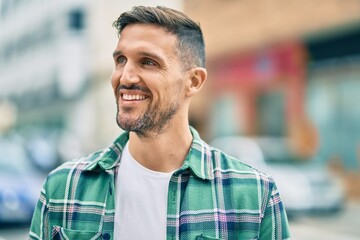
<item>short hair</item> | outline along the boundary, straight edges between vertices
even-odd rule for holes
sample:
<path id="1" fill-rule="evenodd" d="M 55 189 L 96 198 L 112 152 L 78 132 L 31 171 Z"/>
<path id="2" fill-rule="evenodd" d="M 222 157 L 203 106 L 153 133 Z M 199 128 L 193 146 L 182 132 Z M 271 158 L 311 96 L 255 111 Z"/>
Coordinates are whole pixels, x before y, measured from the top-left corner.
<path id="1" fill-rule="evenodd" d="M 199 24 L 196 23 L 183 13 L 176 10 L 161 6 L 154 7 L 142 6 L 135 6 L 129 11 L 122 13 L 112 25 L 118 30 L 118 36 L 120 36 L 122 32 L 127 25 L 139 23 L 150 24 L 154 24 L 173 34 L 177 37 L 177 50 L 179 58 L 184 64 L 183 67 L 187 70 L 194 67 L 205 67 L 205 46 L 202 31 Z"/>

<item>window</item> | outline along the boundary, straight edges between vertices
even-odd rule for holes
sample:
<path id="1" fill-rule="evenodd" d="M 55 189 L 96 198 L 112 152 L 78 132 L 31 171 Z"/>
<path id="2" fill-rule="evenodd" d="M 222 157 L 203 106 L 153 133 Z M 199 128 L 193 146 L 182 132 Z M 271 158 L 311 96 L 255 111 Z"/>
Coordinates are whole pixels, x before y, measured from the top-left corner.
<path id="1" fill-rule="evenodd" d="M 73 30 L 78 31 L 82 30 L 85 26 L 85 20 L 84 11 L 81 9 L 73 9 L 69 14 L 69 29 Z"/>

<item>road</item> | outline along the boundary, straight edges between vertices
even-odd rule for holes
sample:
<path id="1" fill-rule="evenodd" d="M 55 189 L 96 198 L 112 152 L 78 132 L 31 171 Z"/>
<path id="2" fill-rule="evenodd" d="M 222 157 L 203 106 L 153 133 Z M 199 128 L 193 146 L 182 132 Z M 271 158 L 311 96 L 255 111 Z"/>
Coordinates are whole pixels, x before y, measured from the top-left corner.
<path id="1" fill-rule="evenodd" d="M 360 240 L 360 202 L 356 203 L 348 203 L 343 212 L 331 216 L 305 217 L 294 219 L 290 221 L 290 227 L 293 240 L 316 240 L 320 239 L 333 240 Z M 25 226 L 22 227 L 0 228 L 0 240 L 18 240 L 27 239 L 28 228 Z"/>
<path id="2" fill-rule="evenodd" d="M 318 239 L 335 240 L 360 240 L 360 203 L 358 202 L 356 203 L 348 203 L 346 206 L 344 211 L 330 216 L 306 217 L 296 219 L 290 222 L 290 228 L 293 240 L 314 240 Z"/>
<path id="3" fill-rule="evenodd" d="M 19 226 L 0 226 L 0 240 L 23 240 L 28 239 L 28 228 L 30 227 L 23 225 Z"/>

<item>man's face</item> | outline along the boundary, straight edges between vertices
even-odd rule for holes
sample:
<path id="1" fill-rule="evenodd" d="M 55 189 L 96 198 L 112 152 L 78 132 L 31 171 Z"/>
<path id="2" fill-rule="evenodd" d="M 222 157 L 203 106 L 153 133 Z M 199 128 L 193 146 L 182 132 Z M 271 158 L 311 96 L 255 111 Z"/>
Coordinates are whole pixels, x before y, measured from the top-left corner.
<path id="1" fill-rule="evenodd" d="M 135 132 L 140 136 L 155 135 L 161 133 L 164 128 L 172 119 L 177 114 L 184 96 L 184 73 L 182 69 L 182 65 L 179 59 L 176 48 L 177 39 L 174 35 L 155 25 L 147 24 L 133 24 L 125 27 L 121 34 L 116 48 L 114 52 L 114 57 L 115 67 L 112 76 L 112 85 L 115 95 L 117 103 L 117 123 L 122 129 Z"/>

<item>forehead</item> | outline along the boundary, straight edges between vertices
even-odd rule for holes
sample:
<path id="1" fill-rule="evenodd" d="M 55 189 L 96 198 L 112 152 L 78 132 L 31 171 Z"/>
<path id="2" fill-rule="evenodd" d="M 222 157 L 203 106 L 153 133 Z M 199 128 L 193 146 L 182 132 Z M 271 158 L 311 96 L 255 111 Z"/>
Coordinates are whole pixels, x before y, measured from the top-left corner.
<path id="1" fill-rule="evenodd" d="M 144 51 L 157 52 L 158 54 L 162 53 L 166 55 L 171 55 L 176 54 L 177 37 L 173 34 L 165 30 L 161 27 L 153 24 L 130 24 L 124 28 L 120 35 L 116 50 L 123 52 L 128 51 Z"/>

